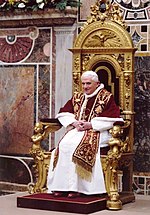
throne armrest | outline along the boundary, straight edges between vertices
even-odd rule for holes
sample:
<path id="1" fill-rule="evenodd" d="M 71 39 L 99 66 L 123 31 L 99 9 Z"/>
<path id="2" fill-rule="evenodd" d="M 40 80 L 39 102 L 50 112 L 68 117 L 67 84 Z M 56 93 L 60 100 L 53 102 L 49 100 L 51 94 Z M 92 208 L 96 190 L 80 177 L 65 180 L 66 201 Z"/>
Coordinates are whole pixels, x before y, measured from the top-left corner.
<path id="1" fill-rule="evenodd" d="M 58 119 L 52 118 L 46 118 L 42 119 L 38 122 L 35 125 L 34 130 L 34 134 L 31 138 L 31 141 L 35 143 L 36 142 L 40 142 L 48 136 L 48 134 L 56 131 L 60 129 L 62 126 Z"/>
<path id="2" fill-rule="evenodd" d="M 44 127 L 45 130 L 46 128 L 49 133 L 54 132 L 60 129 L 62 126 L 58 119 L 54 118 L 43 118 L 45 119 L 40 119 L 40 121 Z"/>
<path id="3" fill-rule="evenodd" d="M 48 137 L 49 134 L 58 130 L 62 127 L 62 126 L 58 119 L 52 118 L 46 118 L 42 119 L 38 122 L 35 125 L 34 129 L 34 133 L 30 139 L 30 140 L 33 144 L 32 143 L 32 148 L 30 149 L 30 153 L 32 156 L 38 153 L 36 152 L 39 151 L 45 152 L 46 151 L 41 148 L 41 142 Z"/>

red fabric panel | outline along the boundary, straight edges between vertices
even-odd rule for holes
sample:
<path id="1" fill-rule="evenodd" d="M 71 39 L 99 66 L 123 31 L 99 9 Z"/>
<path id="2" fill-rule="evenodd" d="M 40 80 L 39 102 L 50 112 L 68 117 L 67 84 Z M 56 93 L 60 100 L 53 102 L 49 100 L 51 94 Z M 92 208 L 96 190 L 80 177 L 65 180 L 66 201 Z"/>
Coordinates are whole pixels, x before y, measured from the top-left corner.
<path id="1" fill-rule="evenodd" d="M 120 112 L 119 108 L 116 104 L 114 100 L 114 98 L 112 95 L 109 101 L 105 107 L 103 112 L 99 114 L 99 117 L 111 117 L 113 118 L 120 117 Z M 74 113 L 72 102 L 72 99 L 71 99 L 63 106 L 65 107 L 60 108 L 60 111 L 58 112 L 65 112 Z M 86 113 L 86 114 L 90 113 L 90 111 L 92 107 L 96 97 L 95 95 L 94 97 L 90 98 L 87 104 Z"/>

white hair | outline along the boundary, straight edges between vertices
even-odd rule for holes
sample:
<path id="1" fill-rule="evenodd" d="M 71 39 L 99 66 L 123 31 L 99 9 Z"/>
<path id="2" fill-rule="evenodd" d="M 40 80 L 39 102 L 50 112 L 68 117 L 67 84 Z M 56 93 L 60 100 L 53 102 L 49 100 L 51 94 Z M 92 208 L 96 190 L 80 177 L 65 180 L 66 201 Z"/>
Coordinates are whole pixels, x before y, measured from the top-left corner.
<path id="1" fill-rule="evenodd" d="M 91 79 L 92 80 L 96 82 L 99 82 L 98 76 L 96 72 L 92 71 L 88 71 L 84 72 L 81 76 L 81 80 L 86 77 L 90 77 Z"/>

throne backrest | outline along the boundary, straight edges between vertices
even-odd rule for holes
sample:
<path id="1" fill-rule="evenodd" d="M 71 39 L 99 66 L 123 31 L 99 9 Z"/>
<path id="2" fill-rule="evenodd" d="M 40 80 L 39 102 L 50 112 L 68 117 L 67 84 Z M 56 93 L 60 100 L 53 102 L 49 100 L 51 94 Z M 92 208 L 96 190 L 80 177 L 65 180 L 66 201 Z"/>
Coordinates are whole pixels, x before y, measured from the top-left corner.
<path id="1" fill-rule="evenodd" d="M 91 69 L 97 73 L 98 77 L 99 77 L 100 83 L 103 83 L 105 87 L 108 91 L 112 93 L 115 99 L 116 104 L 119 105 L 119 79 L 116 75 L 116 72 L 113 66 L 108 62 L 97 62 Z"/>
<path id="2" fill-rule="evenodd" d="M 111 5 L 108 0 L 99 0 L 101 1 L 96 1 L 95 5 L 91 5 L 91 16 L 87 20 L 76 39 L 74 45 L 72 49 L 70 49 L 73 53 L 73 80 L 74 82 L 73 87 L 73 91 L 80 91 L 81 89 L 80 77 L 84 71 L 91 70 L 96 71 L 99 77 L 100 82 L 104 83 L 106 89 L 112 92 L 114 96 L 116 102 L 120 107 L 122 114 L 125 119 L 129 119 L 133 126 L 134 107 L 133 101 L 134 97 L 134 57 L 135 49 L 131 37 L 126 29 L 128 28 L 122 19 L 122 16 L 120 10 L 116 4 Z M 129 132 L 131 145 L 133 145 L 133 127 L 132 125 Z M 103 9 L 105 4 L 105 10 Z"/>

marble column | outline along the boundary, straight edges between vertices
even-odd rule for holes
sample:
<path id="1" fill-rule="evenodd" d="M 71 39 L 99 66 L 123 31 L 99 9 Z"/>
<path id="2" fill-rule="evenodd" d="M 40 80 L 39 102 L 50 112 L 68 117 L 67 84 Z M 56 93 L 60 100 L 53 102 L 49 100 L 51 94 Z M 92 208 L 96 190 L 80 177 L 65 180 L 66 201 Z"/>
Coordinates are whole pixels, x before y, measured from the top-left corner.
<path id="1" fill-rule="evenodd" d="M 56 37 L 56 72 L 55 95 L 55 114 L 57 114 L 60 108 L 61 107 L 65 104 L 67 100 L 71 98 L 72 94 L 72 54 L 68 49 L 73 47 L 74 33 L 76 28 L 76 24 L 72 25 L 74 26 L 55 27 L 54 29 Z M 61 131 L 57 132 L 55 144 L 56 142 L 56 146 L 58 141 L 63 132 L 61 128 Z"/>

